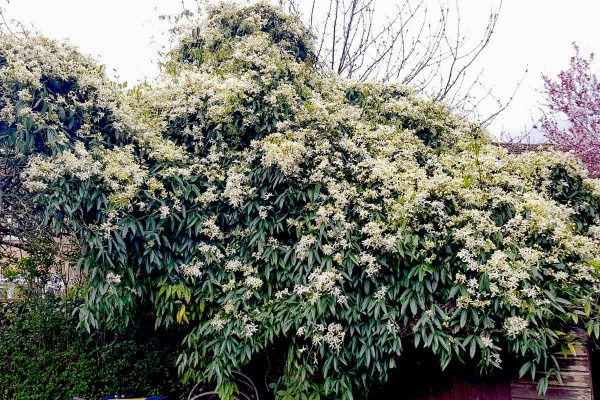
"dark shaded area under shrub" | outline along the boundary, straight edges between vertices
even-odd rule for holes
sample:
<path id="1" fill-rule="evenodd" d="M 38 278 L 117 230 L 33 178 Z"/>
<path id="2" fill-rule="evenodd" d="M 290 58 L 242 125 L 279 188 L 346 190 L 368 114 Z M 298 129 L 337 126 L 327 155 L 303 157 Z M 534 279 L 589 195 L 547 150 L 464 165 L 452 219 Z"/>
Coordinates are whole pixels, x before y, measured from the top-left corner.
<path id="1" fill-rule="evenodd" d="M 0 400 L 71 399 L 75 396 L 90 400 L 99 398 L 104 395 L 116 393 L 129 393 L 141 395 L 168 395 L 170 399 L 182 398 L 189 390 L 180 383 L 175 366 L 181 340 L 173 331 L 154 330 L 152 318 L 142 318 L 133 326 L 119 333 L 98 331 L 89 333 L 77 328 L 78 322 L 72 312 L 78 304 L 78 300 L 62 300 L 53 296 L 47 296 L 43 299 L 0 304 Z"/>

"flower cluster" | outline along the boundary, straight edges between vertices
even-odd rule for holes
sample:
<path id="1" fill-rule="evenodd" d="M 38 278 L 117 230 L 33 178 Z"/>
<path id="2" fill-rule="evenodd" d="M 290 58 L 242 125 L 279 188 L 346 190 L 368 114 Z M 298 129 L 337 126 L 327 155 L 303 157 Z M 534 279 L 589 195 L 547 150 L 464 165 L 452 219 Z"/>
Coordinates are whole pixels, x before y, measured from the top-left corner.
<path id="1" fill-rule="evenodd" d="M 509 336 L 513 336 L 521 333 L 526 330 L 529 324 L 528 321 L 524 320 L 523 318 L 518 316 L 513 316 L 515 317 L 510 317 L 505 320 L 503 326 Z"/>
<path id="2" fill-rule="evenodd" d="M 345 336 L 345 332 L 343 326 L 338 323 L 332 323 L 326 326 L 319 324 L 315 326 L 314 331 L 312 338 L 313 343 L 317 345 L 323 343 L 328 345 L 335 350 L 339 350 L 343 344 Z"/>
<path id="3" fill-rule="evenodd" d="M 107 284 L 119 284 L 121 281 L 121 276 L 112 272 L 109 272 L 106 277 L 105 279 Z"/>

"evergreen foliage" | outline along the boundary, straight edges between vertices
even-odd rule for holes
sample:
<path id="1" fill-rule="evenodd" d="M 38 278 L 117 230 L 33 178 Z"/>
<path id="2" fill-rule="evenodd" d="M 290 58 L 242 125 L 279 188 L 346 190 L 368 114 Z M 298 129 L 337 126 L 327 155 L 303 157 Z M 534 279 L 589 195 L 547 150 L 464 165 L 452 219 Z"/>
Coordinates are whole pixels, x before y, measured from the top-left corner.
<path id="1" fill-rule="evenodd" d="M 80 302 L 75 299 L 63 300 L 48 294 L 45 298 L 17 303 L 0 303 L 0 400 L 70 399 L 75 398 L 97 399 L 109 394 L 168 395 L 172 398 L 184 398 L 189 388 L 180 383 L 175 365 L 178 350 L 177 333 L 170 338 L 162 332 L 155 332 L 139 319 L 138 324 L 117 334 L 95 330 L 90 334 L 78 328 L 78 319 L 73 317 L 73 312 Z"/>

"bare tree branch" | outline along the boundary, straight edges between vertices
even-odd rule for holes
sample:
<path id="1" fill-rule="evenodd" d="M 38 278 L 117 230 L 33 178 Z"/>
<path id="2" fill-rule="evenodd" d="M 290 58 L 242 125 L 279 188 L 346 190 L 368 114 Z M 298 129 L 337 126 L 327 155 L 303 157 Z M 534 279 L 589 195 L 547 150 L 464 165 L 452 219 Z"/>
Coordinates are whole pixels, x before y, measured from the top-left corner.
<path id="1" fill-rule="evenodd" d="M 461 1 L 439 0 L 437 7 L 429 8 L 430 0 L 397 0 L 395 7 L 373 0 L 336 0 L 304 2 L 297 0 L 279 0 L 280 5 L 306 19 L 317 37 L 316 58 L 326 62 L 326 69 L 346 77 L 362 81 L 372 79 L 410 84 L 433 100 L 443 102 L 458 112 L 478 118 L 487 124 L 507 107 L 508 102 L 499 101 L 497 110 L 486 116 L 480 116 L 476 109 L 485 100 L 497 101 L 489 89 L 482 88 L 482 70 L 474 71 L 477 60 L 489 45 L 497 25 L 503 0 L 497 0 L 497 5 L 488 12 L 486 28 L 477 36 L 467 36 L 464 32 L 460 10 Z M 472 91 L 480 93 L 477 99 Z M 521 85 L 516 83 L 515 90 Z"/>

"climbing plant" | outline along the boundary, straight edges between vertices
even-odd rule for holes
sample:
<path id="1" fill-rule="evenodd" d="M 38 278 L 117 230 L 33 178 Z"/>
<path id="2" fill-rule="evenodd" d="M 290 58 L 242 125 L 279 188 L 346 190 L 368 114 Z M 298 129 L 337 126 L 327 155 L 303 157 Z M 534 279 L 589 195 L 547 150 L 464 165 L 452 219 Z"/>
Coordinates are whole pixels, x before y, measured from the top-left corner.
<path id="1" fill-rule="evenodd" d="M 247 6 L 225 3 L 210 7 L 200 19 L 175 28 L 174 45 L 164 62 L 160 80 L 127 90 L 107 79 L 100 67 L 68 45 L 35 36 L 1 38 L 0 107 L 2 140 L 14 140 L 28 166 L 21 177 L 46 211 L 46 223 L 58 231 L 72 231 L 81 246 L 80 271 L 87 276 L 89 288 L 79 313 L 83 326 L 131 324 L 135 309 L 142 304 L 154 307 L 157 326 L 187 326 L 184 352 L 177 359 L 184 380 L 214 382 L 224 399 L 236 392 L 233 373 L 264 354 L 271 355 L 270 383 L 278 399 L 349 398 L 366 395 L 372 383 L 383 381 L 402 358 L 403 347 L 415 346 L 435 354 L 444 368 L 453 360 L 471 360 L 484 372 L 500 368 L 506 358 L 519 358 L 525 365 L 521 372 L 541 378 L 542 391 L 547 378 L 556 373 L 552 349 L 574 323 L 599 337 L 598 306 L 600 252 L 599 181 L 587 178 L 576 158 L 556 151 L 512 156 L 493 144 L 485 131 L 453 114 L 445 105 L 419 97 L 410 87 L 376 82 L 361 83 L 316 72 L 311 35 L 298 20 L 265 3 Z"/>

